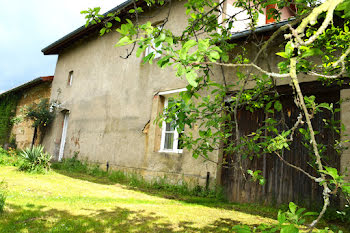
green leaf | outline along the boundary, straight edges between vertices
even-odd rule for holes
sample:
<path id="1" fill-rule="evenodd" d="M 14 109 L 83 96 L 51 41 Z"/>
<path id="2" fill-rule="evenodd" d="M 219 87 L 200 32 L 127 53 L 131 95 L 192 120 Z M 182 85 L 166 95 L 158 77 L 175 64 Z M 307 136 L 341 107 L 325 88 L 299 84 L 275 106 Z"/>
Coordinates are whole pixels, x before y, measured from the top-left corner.
<path id="1" fill-rule="evenodd" d="M 150 59 L 154 56 L 153 52 L 149 54 L 143 58 L 143 63 L 148 63 L 146 62 L 150 61 Z"/>
<path id="2" fill-rule="evenodd" d="M 146 46 L 141 46 L 137 49 L 136 53 L 136 57 L 140 57 L 140 56 L 144 51 L 146 48 Z"/>
<path id="3" fill-rule="evenodd" d="M 316 216 L 320 214 L 316 212 L 315 212 L 307 212 L 302 215 L 304 216 Z"/>
<path id="4" fill-rule="evenodd" d="M 164 56 L 166 57 L 162 57 L 157 63 L 160 68 L 164 68 L 169 62 L 169 60 L 170 56 Z"/>
<path id="5" fill-rule="evenodd" d="M 197 87 L 198 85 L 197 80 L 196 82 L 197 74 L 195 71 L 191 70 L 190 72 L 186 73 L 186 78 L 190 85 L 194 87 Z"/>
<path id="6" fill-rule="evenodd" d="M 198 43 L 194 40 L 190 40 L 185 43 L 180 51 L 180 58 L 182 59 L 186 59 L 188 50 L 192 47 L 196 45 Z"/>
<path id="7" fill-rule="evenodd" d="M 106 28 L 102 28 L 100 31 L 100 36 L 103 36 L 105 34 L 106 30 Z"/>
<path id="8" fill-rule="evenodd" d="M 118 41 L 119 42 L 115 45 L 117 46 L 115 47 L 122 46 L 129 44 L 131 41 L 129 37 L 127 36 L 123 37 Z"/>
<path id="9" fill-rule="evenodd" d="M 292 202 L 289 203 L 289 208 L 291 212 L 291 213 L 295 214 L 297 207 L 297 205 Z"/>
<path id="10" fill-rule="evenodd" d="M 286 217 L 284 212 L 283 214 L 281 210 L 279 210 L 278 214 L 277 219 L 280 224 L 282 224 L 286 222 Z"/>
<path id="11" fill-rule="evenodd" d="M 323 53 L 320 49 L 316 48 L 311 48 L 313 49 L 309 49 L 304 52 L 301 57 L 304 58 L 317 55 L 322 55 Z"/>
<path id="12" fill-rule="evenodd" d="M 207 51 L 210 45 L 210 43 L 209 39 L 204 39 L 206 40 L 199 40 L 198 46 L 198 50 L 201 52 L 203 52 Z"/>
<path id="13" fill-rule="evenodd" d="M 274 108 L 278 111 L 280 112 L 282 109 L 282 103 L 281 105 L 280 101 L 276 101 L 274 104 Z"/>
<path id="14" fill-rule="evenodd" d="M 252 232 L 249 226 L 245 225 L 237 225 L 233 227 L 232 228 L 233 232 L 238 233 L 250 233 Z"/>
<path id="15" fill-rule="evenodd" d="M 287 54 L 285 53 L 287 52 L 279 52 L 275 54 L 277 55 L 287 59 L 289 58 Z"/>
<path id="16" fill-rule="evenodd" d="M 199 130 L 199 136 L 203 138 L 204 137 L 206 136 L 206 131 Z"/>
<path id="17" fill-rule="evenodd" d="M 220 54 L 216 51 L 211 51 L 210 54 L 210 59 L 212 60 L 216 60 L 220 59 Z"/>
<path id="18" fill-rule="evenodd" d="M 283 233 L 298 233 L 299 231 L 300 230 L 293 225 L 286 225 L 288 226 L 283 226 L 280 232 Z"/>
<path id="19" fill-rule="evenodd" d="M 320 171 L 322 172 L 329 175 L 333 178 L 335 179 L 339 178 L 338 171 L 336 168 L 328 167 L 324 166 L 324 169 L 325 167 L 326 171 Z"/>
<path id="20" fill-rule="evenodd" d="M 293 53 L 294 49 L 293 44 L 292 46 L 292 42 L 289 41 L 286 45 L 285 48 L 285 53 L 287 57 L 291 57 Z"/>

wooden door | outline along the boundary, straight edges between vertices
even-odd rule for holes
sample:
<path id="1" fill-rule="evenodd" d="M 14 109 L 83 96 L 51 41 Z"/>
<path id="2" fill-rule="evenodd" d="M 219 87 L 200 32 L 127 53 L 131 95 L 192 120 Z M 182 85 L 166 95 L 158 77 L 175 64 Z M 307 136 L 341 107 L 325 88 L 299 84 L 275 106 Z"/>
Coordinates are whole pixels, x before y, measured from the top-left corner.
<path id="1" fill-rule="evenodd" d="M 268 204 L 285 203 L 292 201 L 305 206 L 311 206 L 317 203 L 322 203 L 322 188 L 302 173 L 286 165 L 275 154 L 265 154 L 257 152 L 251 155 L 252 159 L 243 159 L 242 165 L 243 169 L 223 168 L 222 173 L 222 184 L 229 200 L 236 202 L 259 202 Z M 316 136 L 317 141 L 322 143 L 327 146 L 323 153 L 323 162 L 328 166 L 340 168 L 340 155 L 334 151 L 333 141 L 340 137 L 328 128 L 326 128 L 323 119 L 330 119 L 331 115 L 329 111 L 323 111 L 317 115 L 312 121 L 314 130 L 319 132 Z M 285 150 L 283 154 L 283 158 L 290 163 L 300 167 L 311 174 L 316 175 L 315 169 L 307 163 L 312 164 L 312 160 L 311 151 L 304 146 L 302 136 L 300 132 L 296 131 L 290 150 Z M 277 120 L 281 121 L 281 114 L 267 116 L 262 109 L 253 113 L 241 108 L 238 114 L 239 126 L 240 135 L 247 135 L 261 127 L 266 117 L 273 117 Z M 286 125 L 290 128 L 294 125 L 300 110 L 295 104 L 291 95 L 285 95 L 279 98 L 283 105 L 283 111 Z M 317 102 L 338 103 L 340 94 L 339 89 L 327 92 L 314 94 Z M 266 180 L 266 184 L 262 186 L 252 181 L 246 174 L 246 179 L 243 174 L 247 169 L 256 170 L 261 170 Z M 236 164 L 236 156 L 233 154 L 224 154 L 224 160 L 231 164 Z M 333 116 L 335 120 L 339 120 L 340 116 L 339 112 Z"/>

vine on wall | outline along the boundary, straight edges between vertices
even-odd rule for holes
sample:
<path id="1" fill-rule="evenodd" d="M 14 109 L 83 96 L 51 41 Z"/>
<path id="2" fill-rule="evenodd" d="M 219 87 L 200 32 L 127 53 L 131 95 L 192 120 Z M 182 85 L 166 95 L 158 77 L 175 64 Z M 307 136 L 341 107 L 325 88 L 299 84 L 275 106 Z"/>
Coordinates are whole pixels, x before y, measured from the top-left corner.
<path id="1" fill-rule="evenodd" d="M 17 102 L 18 102 L 20 96 L 17 94 L 11 94 L 13 93 L 0 97 L 0 145 L 3 145 L 9 141 L 9 138 L 12 125 L 11 120 L 15 115 L 16 111 Z"/>

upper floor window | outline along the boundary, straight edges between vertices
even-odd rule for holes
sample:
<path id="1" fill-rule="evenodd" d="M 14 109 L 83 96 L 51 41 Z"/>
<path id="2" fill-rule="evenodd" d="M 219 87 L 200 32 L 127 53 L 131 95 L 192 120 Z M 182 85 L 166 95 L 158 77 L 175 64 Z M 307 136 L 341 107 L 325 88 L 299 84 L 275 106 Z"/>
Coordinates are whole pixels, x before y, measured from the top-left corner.
<path id="1" fill-rule="evenodd" d="M 68 83 L 67 81 L 68 86 L 72 86 L 73 80 L 73 71 L 70 71 L 68 77 Z"/>
<path id="2" fill-rule="evenodd" d="M 153 52 L 154 56 L 154 59 L 161 57 L 161 54 L 157 52 L 156 48 L 157 49 L 161 49 L 161 43 L 157 48 L 156 43 L 155 45 L 153 38 L 152 40 L 152 45 L 148 46 L 145 51 L 145 56 L 147 56 Z"/>
<path id="3" fill-rule="evenodd" d="M 241 8 L 235 6 L 235 0 L 228 0 L 226 4 L 225 11 L 222 15 L 223 18 L 233 17 L 233 25 L 232 32 L 238 32 L 250 29 L 251 25 L 250 17 L 247 11 Z M 265 25 L 270 23 L 274 23 L 276 21 L 273 17 L 274 13 L 276 10 L 280 12 L 280 21 L 285 20 L 291 17 L 295 16 L 296 10 L 295 4 L 291 3 L 294 1 L 290 0 L 290 5 L 282 9 L 278 9 L 277 4 L 272 4 L 268 5 L 264 10 L 263 8 L 263 13 L 259 13 L 257 17 L 257 27 Z M 222 21 L 225 19 L 220 19 L 218 20 Z M 253 2 L 250 3 L 253 4 Z"/>
<path id="4" fill-rule="evenodd" d="M 145 52 L 145 56 L 147 56 L 153 52 L 154 56 L 154 59 L 161 57 L 161 54 L 156 51 L 159 50 L 160 50 L 162 46 L 162 44 L 157 44 L 155 43 L 153 38 L 152 37 L 151 44 L 151 45 L 146 48 Z M 158 29 L 161 30 L 161 27 L 158 26 Z"/>

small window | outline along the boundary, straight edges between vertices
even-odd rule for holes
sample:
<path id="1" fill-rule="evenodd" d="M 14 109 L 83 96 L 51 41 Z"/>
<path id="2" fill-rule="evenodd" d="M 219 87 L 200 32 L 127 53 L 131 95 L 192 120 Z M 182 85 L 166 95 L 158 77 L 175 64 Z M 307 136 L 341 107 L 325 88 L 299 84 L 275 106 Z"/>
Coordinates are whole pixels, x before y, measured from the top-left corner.
<path id="1" fill-rule="evenodd" d="M 161 44 L 157 46 L 156 45 L 154 41 L 154 40 L 153 38 L 151 42 L 152 44 L 146 48 L 145 52 L 145 56 L 147 56 L 151 53 L 153 52 L 155 56 L 154 55 L 154 59 L 161 57 L 161 54 L 156 51 L 162 48 L 162 44 Z M 162 28 L 158 27 L 159 30 Z"/>
<path id="2" fill-rule="evenodd" d="M 184 129 L 179 130 L 174 126 L 174 122 L 168 122 L 164 121 L 162 125 L 162 132 L 161 139 L 160 152 L 181 153 L 183 152 L 183 143 L 181 139 Z M 172 98 L 170 98 L 174 95 L 168 95 L 164 96 L 165 100 L 164 104 L 164 108 L 166 108 L 172 100 Z M 180 92 L 185 90 L 181 89 L 175 92 L 176 93 Z"/>
<path id="3" fill-rule="evenodd" d="M 71 71 L 69 72 L 68 81 L 68 86 L 72 86 L 73 78 L 73 71 Z"/>
<path id="4" fill-rule="evenodd" d="M 157 49 L 160 49 L 161 47 L 161 46 L 160 44 L 157 48 L 153 40 L 152 41 L 152 46 L 148 46 L 145 51 L 145 56 L 147 56 L 151 53 L 153 52 L 155 56 L 154 55 L 154 59 L 161 57 L 161 54 L 157 52 L 156 48 Z"/>

